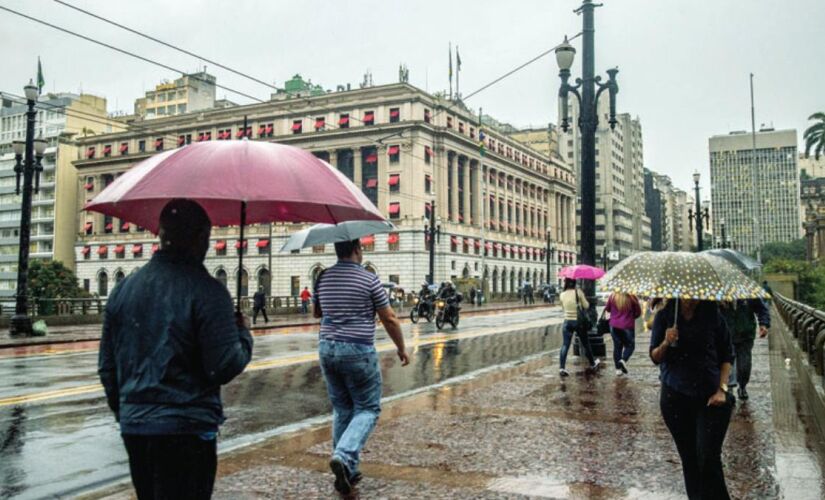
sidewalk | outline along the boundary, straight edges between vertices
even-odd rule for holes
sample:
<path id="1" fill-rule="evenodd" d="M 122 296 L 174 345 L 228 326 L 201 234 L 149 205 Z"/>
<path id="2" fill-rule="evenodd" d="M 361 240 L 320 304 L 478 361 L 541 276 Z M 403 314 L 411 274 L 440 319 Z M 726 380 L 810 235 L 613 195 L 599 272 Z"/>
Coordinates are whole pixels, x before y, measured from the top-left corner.
<path id="1" fill-rule="evenodd" d="M 562 381 L 557 375 L 557 354 L 540 356 L 385 404 L 380 423 L 363 454 L 361 498 L 513 498 L 684 499 L 680 459 L 659 414 L 657 370 L 646 356 L 648 336 L 639 334 L 629 377 L 616 377 L 611 365 L 594 376 L 584 376 L 582 365 L 573 357 L 572 376 Z M 754 370 L 750 402 L 738 402 L 725 444 L 723 459 L 732 499 L 792 498 L 817 500 L 825 495 L 822 446 L 808 430 L 809 418 L 803 402 L 795 399 L 797 381 L 785 366 L 779 343 L 772 339 L 770 352 L 767 341 L 759 341 L 754 350 Z M 221 456 L 215 498 L 336 498 L 327 464 L 330 448 L 328 423 L 323 423 Z"/>
<path id="2" fill-rule="evenodd" d="M 93 342 L 99 340 L 102 325 L 98 324 L 86 325 L 49 327 L 47 336 L 14 338 L 10 337 L 8 331 L 0 331 L 0 349 L 55 344 L 78 343 Z M 262 318 L 252 329 L 255 336 L 266 334 L 268 330 L 280 328 L 303 327 L 316 325 L 320 322 L 309 314 L 284 314 L 271 316 L 269 322 L 264 324 Z M 548 305 L 541 303 L 526 306 L 519 302 L 501 302 L 481 306 L 463 305 L 462 314 L 468 315 L 508 311 L 513 311 L 548 307 Z M 403 309 L 396 311 L 402 322 L 409 322 L 409 306 Z"/>

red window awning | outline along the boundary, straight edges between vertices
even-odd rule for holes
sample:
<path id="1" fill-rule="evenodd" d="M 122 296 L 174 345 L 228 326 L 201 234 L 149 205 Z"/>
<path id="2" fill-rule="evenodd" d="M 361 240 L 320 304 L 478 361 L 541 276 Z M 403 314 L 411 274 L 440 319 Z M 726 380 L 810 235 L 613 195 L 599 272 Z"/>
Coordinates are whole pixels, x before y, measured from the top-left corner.
<path id="1" fill-rule="evenodd" d="M 239 129 L 236 133 L 236 138 L 240 138 L 244 137 L 245 133 L 245 130 L 243 129 Z"/>
<path id="2" fill-rule="evenodd" d="M 101 245 L 98 249 L 97 253 L 99 254 L 97 255 L 103 255 L 107 253 L 108 251 L 108 250 L 107 246 L 103 245 Z"/>
<path id="3" fill-rule="evenodd" d="M 114 251 L 117 254 L 123 254 L 125 251 L 125 246 L 121 244 L 115 246 Z"/>
<path id="4" fill-rule="evenodd" d="M 452 245 L 458 245 L 458 238 L 454 236 L 451 236 L 450 240 Z"/>
<path id="5" fill-rule="evenodd" d="M 526 252 L 526 251 L 525 247 L 519 247 L 519 250 L 518 250 L 520 254 L 525 254 Z"/>
<path id="6" fill-rule="evenodd" d="M 159 244 L 157 243 L 153 243 L 152 246 L 152 252 L 153 254 L 159 250 Z"/>
<path id="7" fill-rule="evenodd" d="M 215 245 L 215 249 L 218 250 L 224 250 L 226 247 L 226 241 L 224 240 L 218 240 Z"/>
<path id="8" fill-rule="evenodd" d="M 400 147 L 396 145 L 394 146 L 390 146 L 388 149 L 388 153 L 390 156 L 399 154 L 400 148 Z"/>
<path id="9" fill-rule="evenodd" d="M 128 144 L 126 143 L 124 143 L 120 145 L 119 152 L 122 154 L 128 152 Z"/>
<path id="10" fill-rule="evenodd" d="M 391 111 L 390 109 L 390 117 L 392 118 L 396 118 L 400 116 L 400 110 L 396 109 L 392 109 Z"/>
<path id="11" fill-rule="evenodd" d="M 93 228 L 93 223 L 91 222 L 87 222 L 84 226 L 84 230 L 89 231 Z"/>
<path id="12" fill-rule="evenodd" d="M 340 125 L 348 125 L 349 121 L 349 116 L 347 115 L 343 115 L 345 116 L 340 116 L 338 123 Z"/>
<path id="13" fill-rule="evenodd" d="M 485 242 L 485 249 L 490 250 L 492 250 L 493 246 L 494 245 L 490 242 Z"/>
<path id="14" fill-rule="evenodd" d="M 497 250 L 501 250 L 502 248 L 502 244 L 500 243 L 495 243 L 495 247 Z"/>
<path id="15" fill-rule="evenodd" d="M 425 154 L 427 157 L 431 157 L 432 155 L 432 150 L 430 146 L 425 146 Z"/>
<path id="16" fill-rule="evenodd" d="M 298 121 L 297 121 L 295 122 L 294 122 L 291 128 L 291 130 L 296 131 L 300 131 L 302 128 L 302 122 Z"/>
<path id="17" fill-rule="evenodd" d="M 389 214 L 392 215 L 396 215 L 400 213 L 400 203 L 395 202 L 389 204 Z"/>
<path id="18" fill-rule="evenodd" d="M 235 244 L 235 248 L 237 249 L 246 248 L 248 247 L 248 241 L 246 240 L 240 241 L 242 240 L 237 240 Z"/>
<path id="19" fill-rule="evenodd" d="M 258 135 L 260 136 L 264 136 L 266 133 L 266 126 L 264 125 L 260 125 L 259 128 Z"/>
<path id="20" fill-rule="evenodd" d="M 264 248 L 268 247 L 270 243 L 270 239 L 259 239 L 255 246 L 258 248 Z"/>
<path id="21" fill-rule="evenodd" d="M 211 135 L 211 131 L 209 131 L 205 133 L 204 140 L 206 141 L 210 141 L 212 136 Z"/>
<path id="22" fill-rule="evenodd" d="M 325 127 L 325 119 L 323 118 L 316 118 L 315 125 L 315 129 L 317 130 L 321 129 Z"/>
<path id="23" fill-rule="evenodd" d="M 121 231 L 128 231 L 129 229 L 130 224 L 127 222 L 123 222 L 121 225 Z"/>
<path id="24" fill-rule="evenodd" d="M 266 127 L 266 134 L 268 135 L 273 133 L 274 128 L 273 124 L 268 124 Z"/>
<path id="25" fill-rule="evenodd" d="M 399 184 L 400 180 L 400 174 L 393 174 L 389 176 L 389 178 L 388 182 L 390 186 L 395 186 Z"/>
<path id="26" fill-rule="evenodd" d="M 113 229 L 113 224 L 111 223 L 107 223 L 105 226 L 105 230 L 110 231 Z"/>
<path id="27" fill-rule="evenodd" d="M 156 148 L 159 148 L 163 146 L 163 139 L 159 139 L 161 138 L 157 139 L 156 138 L 155 144 L 154 142 Z"/>
<path id="28" fill-rule="evenodd" d="M 366 163 L 376 163 L 377 161 L 377 155 L 375 154 L 369 154 L 365 159 Z"/>
<path id="29" fill-rule="evenodd" d="M 88 182 L 84 185 L 84 189 L 88 191 L 92 190 L 94 188 L 94 184 L 90 182 Z"/>
<path id="30" fill-rule="evenodd" d="M 374 244 L 375 239 L 374 235 L 369 235 L 362 237 L 360 240 L 361 245 L 370 245 Z"/>
<path id="31" fill-rule="evenodd" d="M 377 179 L 373 178 L 369 178 L 371 179 L 367 179 L 366 186 L 365 184 L 366 188 L 376 188 L 378 183 Z"/>
<path id="32" fill-rule="evenodd" d="M 388 235 L 387 242 L 389 244 L 394 244 L 399 242 L 399 234 L 397 233 L 391 233 Z"/>
<path id="33" fill-rule="evenodd" d="M 83 255 L 88 255 L 90 252 L 92 247 L 86 246 L 82 248 L 81 253 Z"/>
<path id="34" fill-rule="evenodd" d="M 479 240 L 475 240 L 474 243 L 475 248 L 481 248 L 481 241 Z"/>
<path id="35" fill-rule="evenodd" d="M 95 148 L 93 147 L 89 147 L 87 150 L 86 155 L 87 159 L 90 159 L 94 157 L 95 153 Z"/>
<path id="36" fill-rule="evenodd" d="M 198 142 L 200 142 L 204 141 L 205 137 L 205 135 L 204 133 L 200 133 L 198 136 Z M 184 141 L 182 137 L 178 139 L 178 145 L 182 145 Z"/>
<path id="37" fill-rule="evenodd" d="M 504 245 L 504 251 L 506 252 L 510 252 L 511 248 L 510 245 Z"/>
<path id="38" fill-rule="evenodd" d="M 226 131 L 219 131 L 217 136 L 218 140 L 222 140 L 226 139 Z M 231 136 L 231 133 L 230 134 Z"/>
<path id="39" fill-rule="evenodd" d="M 142 253 L 143 247 L 143 245 L 141 244 L 134 244 L 132 248 L 132 252 L 133 254 L 137 254 Z"/>
<path id="40" fill-rule="evenodd" d="M 464 237 L 466 238 L 463 238 L 463 244 L 469 246 L 471 245 L 471 240 L 472 239 Z"/>
<path id="41" fill-rule="evenodd" d="M 464 218 L 462 214 L 459 214 L 458 216 L 458 220 L 459 222 L 463 222 L 464 220 Z"/>
<path id="42" fill-rule="evenodd" d="M 103 150 L 104 154 L 110 154 L 112 149 L 111 145 L 105 145 Z"/>
<path id="43" fill-rule="evenodd" d="M 364 115 L 364 119 L 362 120 L 366 123 L 373 123 L 374 121 L 374 112 L 367 112 Z"/>

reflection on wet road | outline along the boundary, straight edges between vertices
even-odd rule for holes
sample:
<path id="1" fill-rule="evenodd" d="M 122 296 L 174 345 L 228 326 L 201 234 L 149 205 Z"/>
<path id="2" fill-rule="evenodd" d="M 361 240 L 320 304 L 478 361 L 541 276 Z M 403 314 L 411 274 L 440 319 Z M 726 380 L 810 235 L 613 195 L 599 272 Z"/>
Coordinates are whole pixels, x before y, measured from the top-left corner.
<path id="1" fill-rule="evenodd" d="M 0 497 L 36 498 L 81 490 L 125 476 L 128 472 L 125 454 L 114 422 L 97 383 L 96 371 L 97 351 L 0 359 Z M 411 367 L 400 367 L 385 334 L 379 332 L 377 345 L 384 348 L 381 357 L 385 397 L 425 386 L 481 368 L 509 361 L 557 347 L 560 340 L 558 309 L 545 309 L 516 313 L 467 317 L 456 332 L 449 329 L 439 332 L 431 324 L 405 325 L 404 330 L 413 357 Z M 227 422 L 222 431 L 221 446 L 230 446 L 236 438 L 330 412 L 320 368 L 314 354 L 317 343 L 315 330 L 306 329 L 289 335 L 273 334 L 256 338 L 255 355 L 250 370 L 224 389 Z M 545 336 L 545 326 L 551 323 L 550 334 Z"/>

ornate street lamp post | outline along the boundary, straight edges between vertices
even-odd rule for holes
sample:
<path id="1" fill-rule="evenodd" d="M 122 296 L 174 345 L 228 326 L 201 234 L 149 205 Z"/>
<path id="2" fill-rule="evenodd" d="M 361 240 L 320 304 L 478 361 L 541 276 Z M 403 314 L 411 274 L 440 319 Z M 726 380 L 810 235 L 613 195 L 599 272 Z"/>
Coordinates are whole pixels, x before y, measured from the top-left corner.
<path id="1" fill-rule="evenodd" d="M 427 277 L 428 284 L 432 285 L 434 284 L 435 260 L 435 249 L 437 241 L 440 237 L 440 224 L 436 224 L 435 208 L 436 208 L 435 199 L 430 203 L 429 226 L 425 225 L 424 231 L 425 233 L 425 244 L 428 245 L 429 253 L 429 271 Z"/>
<path id="2" fill-rule="evenodd" d="M 546 237 L 546 249 L 545 253 L 546 265 L 546 283 L 548 286 L 551 282 L 551 264 L 554 261 L 555 247 L 552 242 L 552 231 L 548 230 Z"/>
<path id="3" fill-rule="evenodd" d="M 703 219 L 709 218 L 709 213 L 707 209 L 702 210 L 701 205 L 699 180 L 700 182 L 700 173 L 696 171 L 693 175 L 695 194 L 695 210 L 689 210 L 689 218 L 692 224 L 695 220 L 697 239 L 697 251 L 703 251 Z"/>
<path id="4" fill-rule="evenodd" d="M 32 200 L 32 192 L 39 192 L 40 173 L 43 169 L 41 162 L 47 144 L 45 140 L 34 138 L 36 114 L 35 106 L 39 93 L 38 89 L 31 81 L 24 88 L 28 108 L 26 114 L 27 121 L 25 143 L 15 140 L 13 147 L 16 163 L 14 169 L 16 176 L 16 194 L 21 194 L 21 174 L 23 180 L 19 248 L 15 312 L 10 321 L 10 335 L 15 336 L 27 336 L 32 334 L 32 323 L 28 313 L 28 274 Z"/>

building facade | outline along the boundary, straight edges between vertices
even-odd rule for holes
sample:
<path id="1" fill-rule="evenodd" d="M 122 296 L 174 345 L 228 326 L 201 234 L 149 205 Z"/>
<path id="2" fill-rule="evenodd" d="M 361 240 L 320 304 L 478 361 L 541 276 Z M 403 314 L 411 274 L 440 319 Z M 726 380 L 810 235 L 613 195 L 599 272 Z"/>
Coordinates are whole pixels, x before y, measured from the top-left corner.
<path id="1" fill-rule="evenodd" d="M 364 238 L 365 267 L 378 273 L 383 282 L 393 282 L 410 291 L 418 288 L 428 273 L 428 253 L 424 232 L 433 204 L 442 235 L 436 242 L 435 281 L 456 278 L 483 278 L 485 287 L 491 294 L 514 293 L 523 281 L 546 282 L 549 256 L 551 268 L 550 279 L 555 281 L 557 266 L 576 262 L 575 231 L 575 177 L 565 163 L 547 157 L 493 129 L 485 130 L 485 156 L 480 155 L 478 117 L 461 105 L 433 96 L 405 83 L 400 83 L 275 100 L 269 102 L 155 119 L 152 124 L 157 134 L 130 132 L 88 138 L 81 143 L 82 159 L 74 163 L 79 172 L 78 200 L 89 199 L 137 163 L 157 153 L 198 141 L 251 139 L 289 144 L 311 151 L 347 175 L 399 229 L 396 233 Z M 312 283 L 319 272 L 336 261 L 332 244 L 284 254 L 277 251 L 298 225 L 275 224 L 249 227 L 246 247 L 238 241 L 238 228 L 215 228 L 205 267 L 235 293 L 238 278 L 246 296 L 260 286 L 274 296 L 293 296 Z M 88 290 L 105 297 L 117 281 L 147 262 L 156 246 L 156 238 L 126 221 L 80 211 L 79 204 L 75 250 L 78 276 Z M 237 269 L 238 251 L 248 252 L 242 272 Z"/>
<path id="2" fill-rule="evenodd" d="M 598 115 L 600 119 L 596 134 L 596 251 L 618 252 L 621 260 L 635 252 L 651 249 L 651 233 L 650 220 L 645 211 L 644 197 L 643 148 L 642 133 L 640 120 L 626 113 L 618 114 L 616 129 L 611 129 L 607 120 L 609 109 L 607 99 L 601 99 L 598 104 Z M 561 157 L 575 170 L 578 179 L 581 171 L 581 135 L 577 126 L 571 126 L 569 133 L 561 135 L 559 140 Z M 574 98 L 568 101 L 570 123 L 577 124 L 579 118 L 578 103 Z"/>
<path id="3" fill-rule="evenodd" d="M 784 130 L 762 129 L 756 135 L 756 176 L 755 180 L 752 165 L 752 135 L 744 132 L 733 132 L 727 135 L 713 136 L 709 140 L 712 205 L 714 214 L 726 221 L 726 231 L 734 248 L 747 254 L 755 254 L 763 244 L 774 242 L 789 242 L 801 237 L 800 194 L 796 130 Z"/>
<path id="4" fill-rule="evenodd" d="M 184 75 L 171 82 L 164 82 L 159 84 L 152 90 L 146 92 L 144 97 L 136 99 L 134 106 L 135 115 L 140 118 L 151 119 L 188 113 L 196 111 L 210 109 L 216 106 L 216 78 L 205 71 Z"/>
<path id="5" fill-rule="evenodd" d="M 34 259 L 53 259 L 61 261 L 70 268 L 74 267 L 77 199 L 77 176 L 72 162 L 77 159 L 77 148 L 74 144 L 74 138 L 125 129 L 121 125 L 106 118 L 106 100 L 97 96 L 62 93 L 43 95 L 36 105 L 35 135 L 46 140 L 48 145 L 41 163 L 43 169 L 40 180 L 39 192 L 32 195 L 32 205 L 30 257 Z M 0 298 L 13 296 L 16 290 L 22 196 L 16 194 L 15 156 L 12 152 L 12 141 L 25 141 L 27 105 L 18 99 L 4 99 L 4 105 L 0 110 Z"/>
<path id="6" fill-rule="evenodd" d="M 798 161 L 798 165 L 801 179 L 825 178 L 825 155 L 821 155 L 818 159 L 813 155 L 805 157 L 804 152 L 799 154 Z"/>

